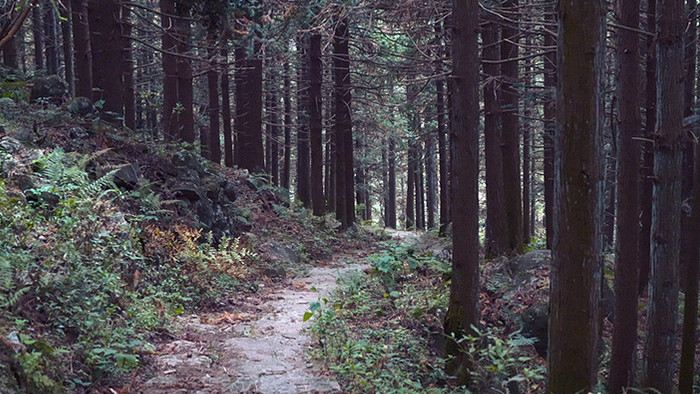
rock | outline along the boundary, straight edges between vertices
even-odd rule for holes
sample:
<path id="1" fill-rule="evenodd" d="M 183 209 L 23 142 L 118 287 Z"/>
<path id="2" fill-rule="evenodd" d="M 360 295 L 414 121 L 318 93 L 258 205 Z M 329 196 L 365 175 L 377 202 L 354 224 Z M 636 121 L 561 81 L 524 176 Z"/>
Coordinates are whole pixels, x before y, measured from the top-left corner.
<path id="1" fill-rule="evenodd" d="M 185 181 L 172 186 L 172 190 L 176 197 L 194 202 L 198 201 L 202 199 L 202 194 L 198 186 L 194 182 Z"/>
<path id="2" fill-rule="evenodd" d="M 12 155 L 0 155 L 2 177 L 7 178 L 11 175 L 14 170 L 20 166 L 20 162 Z"/>
<path id="3" fill-rule="evenodd" d="M 81 127 L 71 127 L 70 130 L 70 134 L 72 138 L 77 139 L 84 139 L 88 137 L 89 137 L 89 132 L 85 129 Z"/>
<path id="4" fill-rule="evenodd" d="M 20 174 L 13 178 L 14 185 L 18 187 L 24 194 L 28 201 L 42 202 L 46 204 L 47 206 L 52 207 L 56 206 L 60 201 L 60 196 L 57 194 L 48 190 L 38 191 L 34 191 L 48 185 L 42 178 L 35 175 L 27 174 Z"/>
<path id="5" fill-rule="evenodd" d="M 547 354 L 548 340 L 548 330 L 549 308 L 547 303 L 540 302 L 530 306 L 523 311 L 520 316 L 522 321 L 522 334 L 527 337 L 536 339 L 534 346 L 539 355 L 546 358 Z"/>
<path id="6" fill-rule="evenodd" d="M 3 97 L 5 98 L 0 98 L 0 113 L 4 116 L 10 115 L 11 114 L 19 110 L 19 107 L 17 103 L 12 99 L 8 97 Z"/>
<path id="7" fill-rule="evenodd" d="M 138 188 L 140 184 L 140 180 L 142 177 L 139 167 L 132 164 L 128 164 L 123 166 L 115 173 L 114 177 L 114 181 L 117 186 L 129 190 L 133 190 Z"/>
<path id="8" fill-rule="evenodd" d="M 205 171 L 203 166 L 200 161 L 198 156 L 190 152 L 185 151 L 181 151 L 174 154 L 171 160 L 172 164 L 178 167 L 183 167 L 191 169 L 197 172 L 200 176 L 204 175 Z"/>
<path id="9" fill-rule="evenodd" d="M 59 77 L 55 75 L 51 75 L 51 76 L 36 78 L 33 83 L 30 93 L 30 103 L 34 103 L 42 99 L 55 104 L 60 104 L 68 93 L 68 88 L 65 82 Z"/>
<path id="10" fill-rule="evenodd" d="M 5 137 L 0 138 L 0 149 L 1 149 L 8 153 L 14 153 L 20 150 L 23 146 L 21 142 L 15 139 L 8 136 L 3 136 Z"/>
<path id="11" fill-rule="evenodd" d="M 278 242 L 273 242 L 265 243 L 261 248 L 262 252 L 267 259 L 277 263 L 294 264 L 299 264 L 299 258 L 295 250 L 289 247 Z"/>
<path id="12" fill-rule="evenodd" d="M 201 226 L 210 231 L 212 229 L 215 219 L 214 210 L 213 212 L 211 200 L 206 199 L 200 199 L 196 204 L 196 208 L 197 216 L 200 222 Z"/>
<path id="13" fill-rule="evenodd" d="M 76 116 L 85 117 L 96 114 L 96 110 L 92 103 L 88 98 L 84 97 L 76 97 L 67 104 L 66 109 L 72 114 Z"/>
<path id="14" fill-rule="evenodd" d="M 274 266 L 270 266 L 263 268 L 263 274 L 269 278 L 274 279 L 282 279 L 286 277 L 286 270 L 281 266 L 276 265 Z"/>

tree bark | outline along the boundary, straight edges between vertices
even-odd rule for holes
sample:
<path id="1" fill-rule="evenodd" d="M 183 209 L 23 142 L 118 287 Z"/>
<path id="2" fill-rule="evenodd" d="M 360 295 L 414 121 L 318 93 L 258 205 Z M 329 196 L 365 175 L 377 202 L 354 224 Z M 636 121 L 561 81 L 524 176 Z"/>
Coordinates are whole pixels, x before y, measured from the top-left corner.
<path id="1" fill-rule="evenodd" d="M 415 195 L 415 169 L 414 165 L 415 161 L 415 149 L 412 142 L 410 140 L 407 155 L 407 179 L 406 183 L 407 187 L 406 202 L 406 214 L 405 212 L 406 219 L 405 226 L 406 230 L 412 230 L 416 228 Z"/>
<path id="2" fill-rule="evenodd" d="M 638 200 L 639 194 L 640 146 L 638 140 L 641 127 L 640 101 L 639 36 L 635 31 L 619 29 L 617 47 L 619 63 L 617 95 L 619 102 L 620 127 L 618 145 L 618 171 L 617 175 L 618 193 L 618 206 L 615 281 L 615 308 L 609 389 L 610 393 L 621 393 L 626 388 L 632 385 L 637 334 L 637 293 L 639 277 L 638 256 L 639 221 Z M 639 29 L 639 0 L 617 0 L 617 23 L 635 29 Z"/>
<path id="3" fill-rule="evenodd" d="M 484 26 L 482 30 L 482 39 L 484 43 L 482 51 L 482 59 L 490 61 L 481 63 L 485 78 L 483 91 L 484 99 L 484 128 L 486 191 L 486 226 L 485 257 L 490 258 L 500 256 L 508 251 L 508 223 L 506 219 L 504 183 L 502 178 L 503 170 L 503 156 L 501 148 L 501 140 L 499 122 L 500 116 L 498 80 L 499 76 L 499 64 L 490 62 L 500 60 L 498 41 L 498 28 L 493 22 L 489 21 Z"/>
<path id="4" fill-rule="evenodd" d="M 354 182 L 352 121 L 351 114 L 351 101 L 352 97 L 351 90 L 349 44 L 349 32 L 347 19 L 343 18 L 337 23 L 334 34 L 334 58 L 335 80 L 335 116 L 336 120 L 335 129 L 337 152 L 336 200 L 337 204 L 336 211 L 337 216 L 341 223 L 341 227 L 345 229 L 353 225 L 355 221 L 354 202 Z"/>
<path id="5" fill-rule="evenodd" d="M 478 193 L 479 147 L 479 79 L 478 24 L 479 6 L 476 0 L 453 1 L 453 44 L 452 51 L 453 65 L 452 139 L 454 144 L 453 155 L 452 190 L 453 212 L 453 244 L 452 277 L 449 304 L 444 326 L 445 334 L 457 338 L 473 333 L 471 327 L 478 325 L 479 263 L 478 221 L 479 213 Z M 446 365 L 447 373 L 455 376 L 458 384 L 466 384 L 469 380 L 471 367 L 468 355 L 461 351 L 458 343 L 449 339 L 446 344 L 446 355 L 451 356 Z"/>
<path id="6" fill-rule="evenodd" d="M 641 179 L 639 205 L 640 213 L 640 226 L 638 254 L 640 271 L 639 294 L 642 294 L 648 285 L 650 271 L 651 251 L 651 231 L 653 176 L 654 148 L 652 140 L 656 129 L 657 76 L 656 53 L 656 0 L 648 0 L 647 19 L 647 28 L 652 36 L 647 36 L 646 45 L 647 54 L 646 61 L 646 88 L 645 119 L 643 150 L 643 157 L 641 169 Z"/>
<path id="7" fill-rule="evenodd" d="M 390 228 L 396 229 L 397 225 L 396 200 L 396 174 L 395 163 L 396 159 L 395 154 L 395 144 L 393 136 L 389 136 L 387 157 L 388 187 L 386 192 L 388 196 L 388 202 L 386 207 L 387 213 L 386 226 Z"/>
<path id="8" fill-rule="evenodd" d="M 43 21 L 44 23 L 44 38 L 47 74 L 52 75 L 58 74 L 58 65 L 59 65 L 57 36 L 56 25 L 56 17 L 53 5 L 49 2 L 43 3 L 44 9 Z"/>
<path id="9" fill-rule="evenodd" d="M 76 96 L 80 96 L 92 99 L 92 64 L 91 47 L 88 20 L 87 0 L 72 0 L 72 24 L 73 40 L 75 59 L 75 75 L 76 79 L 75 86 Z"/>
<path id="10" fill-rule="evenodd" d="M 307 35 L 299 34 L 297 41 L 298 55 L 301 62 L 298 72 L 297 95 L 297 156 L 296 169 L 297 185 L 296 196 L 305 208 L 312 208 L 310 176 L 310 119 L 309 84 L 310 78 L 308 52 L 308 44 L 310 41 Z"/>
<path id="11" fill-rule="evenodd" d="M 544 63 L 544 83 L 549 97 L 545 99 L 544 104 L 543 112 L 545 120 L 543 141 L 544 145 L 543 159 L 544 185 L 545 219 L 546 245 L 551 250 L 554 236 L 553 214 L 554 200 L 554 149 L 556 104 L 554 93 L 556 89 L 556 50 L 550 50 L 545 54 Z M 556 39 L 555 34 L 551 32 L 556 30 L 555 13 L 553 4 L 545 7 L 545 21 L 549 28 L 544 31 L 544 45 L 549 48 L 556 46 Z"/>
<path id="12" fill-rule="evenodd" d="M 136 125 L 136 93 L 134 83 L 134 61 L 132 47 L 131 36 L 133 28 L 131 14 L 131 10 L 128 5 L 122 4 L 121 9 L 121 25 L 122 31 L 121 36 L 122 42 L 123 60 L 122 65 L 123 67 L 122 74 L 124 90 L 124 123 L 127 128 L 135 131 Z"/>
<path id="13" fill-rule="evenodd" d="M 504 21 L 502 29 L 501 54 L 502 63 L 501 67 L 502 83 L 501 98 L 502 138 L 501 143 L 503 158 L 504 207 L 508 226 L 508 247 L 511 252 L 521 253 L 523 249 L 523 217 L 520 169 L 520 128 L 518 112 L 518 93 L 516 85 L 519 81 L 519 69 L 517 40 L 519 34 L 518 27 L 513 20 Z M 504 8 L 515 13 L 518 6 L 518 0 L 506 0 L 503 4 Z"/>
<path id="14" fill-rule="evenodd" d="M 229 75 L 229 68 L 228 64 L 229 60 L 228 51 L 226 42 L 224 42 L 221 51 L 222 60 L 221 81 L 222 107 L 221 115 L 222 115 L 224 146 L 224 163 L 226 167 L 233 167 L 233 141 L 231 117 L 230 82 Z"/>
<path id="15" fill-rule="evenodd" d="M 93 87 L 98 91 L 99 99 L 104 101 L 102 108 L 107 112 L 111 112 L 115 118 L 113 123 L 121 123 L 119 118 L 123 116 L 124 102 L 122 74 L 122 45 L 120 19 L 120 5 L 118 0 L 88 0 L 88 12 L 90 20 L 91 40 L 93 50 L 92 54 L 93 76 Z"/>
<path id="16" fill-rule="evenodd" d="M 434 136 L 429 132 L 426 142 L 425 162 L 426 174 L 426 197 L 427 219 L 426 225 L 429 230 L 435 228 L 435 200 L 436 196 L 435 165 Z"/>
<path id="17" fill-rule="evenodd" d="M 325 199 L 323 189 L 323 161 L 322 116 L 322 90 L 321 92 L 323 72 L 321 57 L 321 34 L 312 34 L 309 41 L 309 94 L 310 136 L 311 164 L 311 180 L 310 184 L 313 213 L 316 217 L 325 215 Z"/>
<path id="18" fill-rule="evenodd" d="M 72 7 L 71 1 L 67 1 L 63 3 L 63 7 L 58 7 L 61 14 L 60 24 L 61 28 L 63 56 L 64 60 L 64 76 L 69 88 L 70 95 L 75 98 L 75 79 L 74 75 L 73 48 L 73 38 L 71 33 Z M 8 47 L 4 47 L 3 52 L 4 54 Z M 17 68 L 16 63 L 14 67 L 9 66 L 13 68 Z M 15 49 L 15 59 L 16 57 L 16 47 Z"/>
<path id="19" fill-rule="evenodd" d="M 288 61 L 284 65 L 284 90 L 283 94 L 284 116 L 284 151 L 283 164 L 282 187 L 289 190 L 290 185 L 291 163 L 291 140 L 292 118 L 291 91 L 290 67 Z"/>
<path id="20" fill-rule="evenodd" d="M 44 69 L 44 65 L 42 23 L 42 16 L 41 7 L 38 5 L 32 8 L 32 31 L 34 47 L 34 58 L 35 70 L 38 71 Z"/>
<path id="21" fill-rule="evenodd" d="M 437 124 L 439 167 L 439 184 L 440 194 L 439 198 L 440 212 L 440 226 L 444 226 L 448 223 L 450 198 L 449 197 L 448 160 L 446 126 L 445 89 L 445 84 L 443 79 L 435 79 L 436 91 L 436 98 Z M 444 51 L 443 42 L 441 39 L 438 46 L 438 57 L 444 56 Z M 436 74 L 441 74 L 443 70 L 442 60 L 438 60 L 436 68 Z M 443 28 L 440 24 L 436 24 L 435 29 L 437 35 L 442 35 Z"/>
<path id="22" fill-rule="evenodd" d="M 163 81 L 163 134 L 165 141 L 172 141 L 179 138 L 177 117 L 175 112 L 175 108 L 178 101 L 177 92 L 177 58 L 172 54 L 176 52 L 177 43 L 175 39 L 174 20 L 170 15 L 175 15 L 175 9 L 173 0 L 160 0 L 161 26 L 163 28 L 162 43 L 161 47 L 163 51 L 162 57 Z"/>
<path id="23" fill-rule="evenodd" d="M 599 228 L 602 212 L 601 192 L 603 175 L 601 166 L 602 134 L 602 93 L 603 57 L 605 50 L 604 4 L 602 0 L 573 0 L 559 3 L 557 118 L 557 133 L 555 143 L 554 237 L 551 280 L 547 392 L 562 393 L 586 392 L 594 389 L 597 380 L 598 364 L 598 345 L 600 325 L 599 307 L 602 260 Z"/>
<path id="24" fill-rule="evenodd" d="M 176 58 L 177 86 L 177 92 L 178 102 L 181 106 L 177 112 L 178 137 L 184 142 L 195 143 L 194 118 L 193 107 L 194 103 L 193 80 L 191 61 L 189 58 L 190 48 L 189 42 L 191 35 L 191 25 L 189 12 L 181 9 L 176 8 L 177 17 L 174 22 L 175 24 L 176 42 L 177 54 L 183 55 Z"/>
<path id="25" fill-rule="evenodd" d="M 646 351 L 644 363 L 644 385 L 669 394 L 674 390 L 674 370 L 676 350 L 676 334 L 679 284 L 678 269 L 680 246 L 681 173 L 683 138 L 682 130 L 683 110 L 683 37 L 685 12 L 683 0 L 665 0 L 660 2 L 658 11 L 657 68 L 658 72 L 657 87 L 658 96 L 657 119 L 658 123 L 654 137 L 654 175 L 651 232 L 651 269 L 647 320 Z"/>
<path id="26" fill-rule="evenodd" d="M 220 115 L 219 92 L 219 65 L 217 61 L 217 53 L 214 40 L 210 40 L 209 44 L 212 48 L 209 53 L 210 59 L 210 69 L 207 73 L 208 91 L 208 112 L 209 118 L 208 137 L 206 141 L 208 144 L 208 159 L 217 164 L 221 163 L 220 125 L 219 117 Z"/>
<path id="27" fill-rule="evenodd" d="M 233 158 L 240 168 L 248 169 L 252 173 L 264 172 L 264 153 L 262 137 L 262 60 L 256 57 L 248 58 L 245 48 L 238 46 L 235 51 L 237 69 L 235 81 L 236 85 L 236 121 L 234 125 L 236 132 L 236 153 Z"/>

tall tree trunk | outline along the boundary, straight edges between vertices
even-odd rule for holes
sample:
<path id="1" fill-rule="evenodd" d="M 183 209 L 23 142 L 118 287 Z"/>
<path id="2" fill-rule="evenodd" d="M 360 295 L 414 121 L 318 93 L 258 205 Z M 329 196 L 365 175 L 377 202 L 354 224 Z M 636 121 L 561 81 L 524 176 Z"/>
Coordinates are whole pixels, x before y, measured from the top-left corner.
<path id="1" fill-rule="evenodd" d="M 87 0 L 72 0 L 72 11 L 73 9 L 72 24 L 73 40 L 75 55 L 75 67 L 76 81 L 75 85 L 76 95 L 92 99 L 93 94 L 92 75 L 92 59 L 88 17 Z"/>
<path id="2" fill-rule="evenodd" d="M 641 172 L 641 179 L 639 205 L 640 213 L 640 226 L 638 254 L 640 271 L 639 290 L 640 295 L 647 288 L 649 279 L 651 255 L 651 231 L 653 176 L 654 146 L 652 141 L 656 130 L 657 76 L 656 53 L 656 0 L 648 0 L 647 21 L 647 28 L 652 36 L 646 36 L 646 91 L 644 140 L 643 145 L 643 156 Z"/>
<path id="3" fill-rule="evenodd" d="M 62 40 L 62 44 L 64 63 L 64 74 L 66 82 L 69 87 L 70 96 L 75 97 L 75 79 L 74 75 L 73 48 L 73 38 L 71 33 L 72 7 L 71 1 L 65 1 L 63 7 L 59 7 L 59 11 L 61 12 L 61 20 L 60 20 Z M 3 52 L 4 54 L 8 47 L 4 47 Z M 14 67 L 10 66 L 11 68 L 17 68 L 16 64 Z M 16 47 L 15 49 L 15 60 L 16 58 Z M 14 39 L 10 41 L 14 42 Z"/>
<path id="4" fill-rule="evenodd" d="M 393 136 L 389 136 L 387 159 L 387 171 L 388 185 L 387 189 L 388 200 L 386 209 L 387 213 L 386 226 L 390 228 L 396 229 L 397 225 L 396 198 L 396 174 L 395 163 L 396 159 L 395 154 L 395 144 Z"/>
<path id="5" fill-rule="evenodd" d="M 695 361 L 697 333 L 698 301 L 698 286 L 700 258 L 700 250 L 698 246 L 700 242 L 700 182 L 695 182 L 693 186 L 692 198 L 690 202 L 692 215 L 689 229 L 691 250 L 688 252 L 692 259 L 688 261 L 688 265 L 684 275 L 687 281 L 685 290 L 682 338 L 682 346 L 679 377 L 679 390 L 681 394 L 692 394 L 695 376 Z M 695 144 L 694 176 L 700 175 L 700 148 Z"/>
<path id="6" fill-rule="evenodd" d="M 635 31 L 619 29 L 617 46 L 619 63 L 618 80 L 618 88 L 620 127 L 617 158 L 619 162 L 617 175 L 618 193 L 618 208 L 615 279 L 615 308 L 609 389 L 610 393 L 621 393 L 624 389 L 632 385 L 633 373 L 633 365 L 636 348 L 637 328 L 637 293 L 639 277 L 638 256 L 639 221 L 638 200 L 639 194 L 640 146 L 638 140 L 641 127 L 640 101 L 639 38 Z M 639 29 L 639 0 L 617 0 L 617 19 L 619 24 L 635 29 Z"/>
<path id="7" fill-rule="evenodd" d="M 508 237 L 508 223 L 506 219 L 504 183 L 502 178 L 503 170 L 503 157 L 501 147 L 500 129 L 499 125 L 500 113 L 497 83 L 499 76 L 499 69 L 498 62 L 500 58 L 498 43 L 498 26 L 492 22 L 487 22 L 482 29 L 482 38 L 484 43 L 482 51 L 483 62 L 482 67 L 485 77 L 483 92 L 484 98 L 484 113 L 485 166 L 486 180 L 486 250 L 485 254 L 487 258 L 495 257 L 507 252 L 509 248 Z"/>
<path id="8" fill-rule="evenodd" d="M 131 37 L 133 26 L 132 27 L 131 9 L 128 5 L 122 4 L 121 9 L 121 26 L 122 30 L 121 35 L 123 52 L 122 54 L 123 58 L 122 67 L 123 65 L 122 75 L 124 87 L 124 125 L 133 131 L 136 127 L 136 95 L 134 81 L 134 61 L 132 48 Z"/>
<path id="9" fill-rule="evenodd" d="M 609 250 L 613 245 L 616 216 L 617 184 L 615 178 L 617 171 L 617 153 L 618 149 L 617 145 L 618 141 L 617 123 L 616 116 L 617 97 L 613 96 L 610 102 L 609 122 L 610 126 L 610 147 L 606 149 L 605 184 L 604 188 L 605 202 L 603 242 L 603 246 L 604 250 Z"/>
<path id="10" fill-rule="evenodd" d="M 47 74 L 52 75 L 58 74 L 58 65 L 59 65 L 57 36 L 56 25 L 56 20 L 53 3 L 47 2 L 44 5 L 44 13 L 43 17 L 44 27 L 44 37 L 46 61 L 46 66 Z"/>
<path id="11" fill-rule="evenodd" d="M 657 67 L 658 73 L 657 86 L 658 98 L 657 119 L 658 123 L 654 137 L 654 174 L 651 233 L 651 272 L 649 286 L 645 364 L 643 384 L 647 387 L 651 387 L 665 393 L 671 393 L 674 388 L 674 370 L 676 350 L 676 334 L 679 284 L 678 269 L 680 242 L 681 174 L 683 136 L 682 131 L 683 109 L 683 37 L 685 13 L 683 0 L 667 0 L 659 3 L 658 16 Z"/>
<path id="12" fill-rule="evenodd" d="M 551 249 L 554 235 L 553 228 L 554 186 L 554 146 L 555 130 L 556 102 L 554 98 L 554 93 L 556 89 L 556 50 L 549 49 L 544 56 L 544 82 L 548 97 L 544 101 L 543 115 L 545 119 L 543 140 L 544 144 L 543 161 L 544 183 L 545 219 L 546 243 L 548 249 Z M 544 30 L 544 43 L 546 48 L 553 48 L 556 44 L 556 38 L 553 32 L 556 31 L 555 13 L 553 3 L 549 3 L 545 8 L 545 21 L 548 28 Z"/>
<path id="13" fill-rule="evenodd" d="M 316 217 L 325 215 L 325 201 L 323 189 L 323 158 L 322 129 L 322 80 L 323 74 L 321 56 L 321 35 L 316 33 L 311 35 L 309 49 L 309 98 L 310 132 L 311 166 L 311 180 L 310 184 L 313 213 Z"/>
<path id="14" fill-rule="evenodd" d="M 416 152 L 415 163 L 414 167 L 416 180 L 416 218 L 417 228 L 423 230 L 425 229 L 424 188 L 424 178 L 422 164 L 422 158 L 421 145 L 419 141 L 417 150 Z"/>
<path id="15" fill-rule="evenodd" d="M 478 296 L 479 292 L 479 274 L 478 270 L 479 256 L 478 223 L 479 214 L 478 191 L 479 145 L 479 73 L 478 24 L 479 6 L 476 0 L 453 1 L 453 47 L 452 51 L 453 65 L 452 139 L 454 144 L 453 155 L 452 189 L 453 211 L 453 244 L 452 277 L 449 302 L 444 325 L 445 335 L 460 338 L 473 333 L 471 327 L 479 324 Z M 446 355 L 451 356 L 446 365 L 446 371 L 457 378 L 457 384 L 466 384 L 470 378 L 470 357 L 462 351 L 458 343 L 448 339 L 446 346 Z"/>
<path id="16" fill-rule="evenodd" d="M 175 20 L 176 46 L 178 54 L 183 55 L 177 57 L 176 63 L 177 81 L 177 92 L 178 102 L 181 107 L 177 112 L 178 135 L 181 140 L 190 143 L 195 143 L 194 118 L 193 106 L 194 104 L 193 79 L 191 61 L 189 58 L 190 49 L 188 43 L 191 36 L 190 12 L 176 8 L 176 12 L 178 16 Z"/>
<path id="17" fill-rule="evenodd" d="M 291 163 L 291 140 L 292 118 L 291 91 L 291 86 L 290 67 L 288 62 L 285 62 L 284 67 L 284 88 L 283 95 L 284 117 L 284 150 L 283 165 L 282 186 L 289 191 L 290 185 Z"/>
<path id="18" fill-rule="evenodd" d="M 269 164 L 271 180 L 271 184 L 274 186 L 279 186 L 279 122 L 279 114 L 277 90 L 275 88 L 276 81 L 272 79 L 268 93 L 269 99 L 268 123 L 269 127 L 268 136 L 270 140 L 270 157 Z"/>
<path id="19" fill-rule="evenodd" d="M 602 146 L 602 93 L 603 57 L 605 50 L 604 1 L 573 0 L 559 3 L 557 118 L 557 133 L 555 143 L 555 163 L 554 234 L 550 304 L 547 392 L 570 393 L 593 390 L 596 384 L 598 368 L 598 345 L 600 325 L 599 307 L 602 260 L 599 228 L 602 212 L 601 192 L 602 186 L 601 150 Z"/>
<path id="20" fill-rule="evenodd" d="M 436 90 L 437 132 L 438 137 L 439 175 L 439 184 L 440 194 L 439 198 L 440 212 L 440 226 L 445 226 L 448 222 L 450 198 L 449 195 L 448 160 L 446 126 L 445 89 L 445 84 L 444 79 L 439 78 L 435 80 Z M 437 76 L 443 72 L 442 58 L 437 62 L 436 71 Z M 444 56 L 444 51 L 443 42 L 441 39 L 438 45 L 438 57 Z M 436 24 L 435 29 L 438 36 L 442 36 L 442 28 L 441 24 Z"/>
<path id="21" fill-rule="evenodd" d="M 88 0 L 88 12 L 90 20 L 93 72 L 93 86 L 99 93 L 99 98 L 104 101 L 103 110 L 112 113 L 114 123 L 120 123 L 119 119 L 123 114 L 124 102 L 122 74 L 122 45 L 120 20 L 120 7 L 119 0 Z"/>
<path id="22" fill-rule="evenodd" d="M 38 71 L 44 69 L 43 41 L 42 26 L 42 14 L 40 6 L 35 6 L 32 10 L 32 31 L 34 47 L 34 58 L 35 70 Z"/>
<path id="23" fill-rule="evenodd" d="M 224 163 L 226 167 L 233 167 L 233 141 L 231 117 L 230 82 L 229 75 L 229 59 L 227 46 L 227 42 L 224 42 L 221 51 L 222 60 L 221 81 L 222 107 L 222 112 L 224 147 Z"/>
<path id="24" fill-rule="evenodd" d="M 354 182 L 352 121 L 351 114 L 351 91 L 348 20 L 343 18 L 336 25 L 334 36 L 335 99 L 335 116 L 336 120 L 335 129 L 337 152 L 336 190 L 337 216 L 340 220 L 342 228 L 345 229 L 353 225 L 355 221 L 354 202 Z"/>
<path id="25" fill-rule="evenodd" d="M 207 73 L 209 100 L 209 105 L 208 112 L 209 117 L 208 153 L 208 159 L 219 165 L 221 161 L 220 128 L 219 115 L 220 115 L 219 96 L 219 65 L 217 61 L 217 51 L 215 48 L 215 42 L 212 38 L 209 43 L 212 48 L 209 53 L 210 59 L 210 69 Z"/>
<path id="26" fill-rule="evenodd" d="M 310 172 L 310 142 L 309 133 L 310 123 L 309 82 L 310 78 L 308 52 L 308 44 L 310 41 L 307 35 L 299 34 L 297 41 L 298 55 L 301 62 L 298 72 L 297 95 L 297 161 L 296 166 L 297 186 L 296 195 L 306 209 L 312 207 L 311 195 Z"/>
<path id="27" fill-rule="evenodd" d="M 162 57 L 163 81 L 163 136 L 166 141 L 171 141 L 179 138 L 177 117 L 175 113 L 175 107 L 178 101 L 177 58 L 173 55 L 176 51 L 177 45 L 175 38 L 175 25 L 174 18 L 169 16 L 175 14 L 175 9 L 173 0 L 160 0 L 161 24 L 163 31 L 161 47 L 163 51 Z"/>
<path id="28" fill-rule="evenodd" d="M 416 187 L 415 182 L 415 150 L 413 141 L 409 141 L 409 146 L 407 156 L 407 179 L 406 186 L 407 184 L 406 207 L 406 222 L 405 224 L 406 230 L 411 230 L 416 228 L 416 219 L 415 206 L 416 208 L 415 199 L 416 201 L 415 192 Z"/>
<path id="29" fill-rule="evenodd" d="M 523 213 L 521 196 L 520 157 L 519 140 L 520 128 L 518 112 L 518 96 L 517 85 L 519 78 L 518 48 L 517 43 L 519 33 L 515 15 L 518 5 L 518 0 L 507 0 L 502 4 L 505 9 L 513 12 L 509 21 L 504 21 L 502 30 L 501 57 L 503 61 L 501 65 L 502 85 L 501 97 L 502 138 L 501 142 L 503 157 L 503 164 L 504 202 L 508 227 L 508 249 L 516 253 L 522 252 L 523 246 Z"/>
<path id="30" fill-rule="evenodd" d="M 426 197 L 427 219 L 426 225 L 429 230 L 435 228 L 435 200 L 436 196 L 435 165 L 434 138 L 431 132 L 427 137 L 426 144 L 425 162 L 426 172 Z"/>

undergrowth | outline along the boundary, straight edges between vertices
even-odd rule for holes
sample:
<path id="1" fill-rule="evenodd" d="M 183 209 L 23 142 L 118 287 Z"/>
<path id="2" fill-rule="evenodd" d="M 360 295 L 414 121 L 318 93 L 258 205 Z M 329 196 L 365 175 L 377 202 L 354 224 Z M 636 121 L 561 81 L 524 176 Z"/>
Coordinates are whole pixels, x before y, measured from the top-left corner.
<path id="1" fill-rule="evenodd" d="M 495 329 L 480 329 L 477 336 L 458 339 L 462 349 L 469 354 L 474 366 L 471 387 L 454 387 L 444 372 L 443 346 L 446 339 L 443 334 L 442 323 L 449 299 L 449 264 L 427 253 L 419 253 L 410 245 L 384 242 L 382 251 L 367 258 L 371 268 L 370 274 L 357 273 L 343 279 L 340 288 L 332 297 L 313 304 L 304 319 L 314 319 L 311 330 L 319 340 L 312 351 L 312 358 L 324 364 L 335 374 L 346 392 L 417 393 L 482 392 L 511 392 L 516 384 L 523 392 L 536 392 L 544 379 L 542 366 L 530 357 L 524 348 L 532 345 L 532 341 L 516 333 L 508 333 Z"/>
<path id="2" fill-rule="evenodd" d="M 148 341 L 149 331 L 166 325 L 173 316 L 209 303 L 226 293 L 235 291 L 237 283 L 251 274 L 250 265 L 257 257 L 242 240 L 225 238 L 215 247 L 210 236 L 183 224 L 167 227 L 159 223 L 158 204 L 149 204 L 138 214 L 124 215 L 118 207 L 135 196 L 119 191 L 112 181 L 115 169 L 96 179 L 91 178 L 86 168 L 100 153 L 85 157 L 68 154 L 57 148 L 34 164 L 32 177 L 38 178 L 37 186 L 22 194 L 0 181 L 0 340 L 0 356 L 11 362 L 0 366 L 0 390 L 39 392 L 88 391 L 97 382 L 104 385 L 119 379 L 120 375 L 138 366 L 142 356 L 154 350 Z"/>

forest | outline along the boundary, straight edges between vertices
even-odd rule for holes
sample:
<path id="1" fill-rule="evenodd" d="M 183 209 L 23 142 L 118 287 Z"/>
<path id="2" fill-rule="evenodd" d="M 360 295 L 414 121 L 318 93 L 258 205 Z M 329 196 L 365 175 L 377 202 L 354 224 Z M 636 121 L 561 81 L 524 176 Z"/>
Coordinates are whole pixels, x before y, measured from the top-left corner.
<path id="1" fill-rule="evenodd" d="M 0 6 L 0 393 L 346 392 L 457 393 L 700 393 L 700 350 L 697 345 L 700 250 L 700 86 L 697 1 L 674 0 L 6 0 Z"/>

